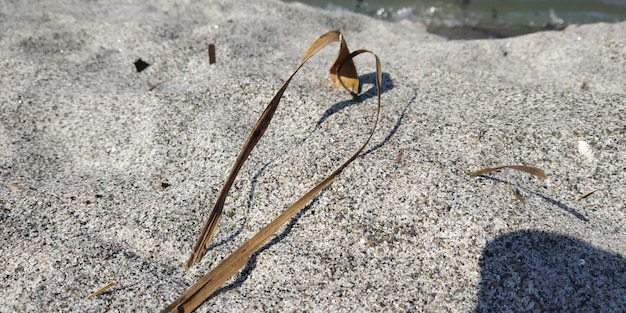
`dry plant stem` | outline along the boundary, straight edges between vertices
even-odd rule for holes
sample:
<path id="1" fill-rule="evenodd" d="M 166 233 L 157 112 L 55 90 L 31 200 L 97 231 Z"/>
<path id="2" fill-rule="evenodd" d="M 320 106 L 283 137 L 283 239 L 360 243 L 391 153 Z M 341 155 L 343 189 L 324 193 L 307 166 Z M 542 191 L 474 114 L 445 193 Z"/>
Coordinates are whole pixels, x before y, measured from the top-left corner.
<path id="1" fill-rule="evenodd" d="M 510 165 L 502 166 L 481 169 L 468 174 L 472 177 L 481 175 L 485 174 L 502 169 L 508 168 L 529 173 L 540 178 L 545 179 L 548 177 L 543 170 L 535 167 L 526 166 Z"/>
<path id="2" fill-rule="evenodd" d="M 216 62 L 215 51 L 215 46 L 214 44 L 210 44 L 209 43 L 207 52 L 209 60 L 209 64 L 213 64 Z"/>
<path id="3" fill-rule="evenodd" d="M 337 73 L 343 73 L 354 74 L 354 77 L 348 76 L 339 80 L 343 84 L 343 80 L 347 80 L 349 84 L 353 89 L 348 91 L 353 92 L 358 89 L 358 79 L 352 58 L 347 59 L 351 53 L 343 51 L 348 49 L 342 34 L 337 31 L 332 31 L 323 35 L 315 41 L 307 51 L 303 59 L 299 65 L 270 102 L 260 117 L 250 133 L 233 166 L 230 173 L 220 191 L 217 199 L 197 239 L 190 256 L 184 268 L 188 269 L 200 261 L 205 254 L 211 240 L 214 235 L 218 225 L 228 193 L 235 179 L 246 160 L 267 129 L 285 90 L 292 79 L 299 70 L 307 61 L 311 57 L 329 44 L 337 41 L 341 41 L 340 53 L 339 57 L 331 69 L 331 77 L 335 83 Z"/>
<path id="4" fill-rule="evenodd" d="M 577 199 L 576 201 L 579 201 L 588 197 L 595 193 L 595 192 L 599 190 L 597 189 L 593 190 L 592 191 L 585 194 Z"/>
<path id="5" fill-rule="evenodd" d="M 112 281 L 108 283 L 100 288 L 89 295 L 88 295 L 86 299 L 89 300 L 102 294 L 108 290 L 116 285 L 116 281 Z"/>
<path id="6" fill-rule="evenodd" d="M 332 183 L 336 176 L 340 174 L 367 146 L 373 135 L 377 125 L 381 106 L 380 99 L 382 76 L 382 71 L 379 58 L 369 50 L 359 50 L 352 53 L 340 55 L 336 64 L 336 72 L 342 73 L 342 66 L 354 67 L 352 59 L 363 52 L 373 54 L 376 60 L 376 69 L 377 107 L 375 119 L 372 128 L 366 141 L 354 154 L 326 178 L 288 208 L 274 220 L 268 224 L 210 272 L 203 277 L 169 306 L 161 312 L 191 312 L 210 296 L 225 282 L 242 268 L 248 261 L 253 253 L 261 247 L 276 231 L 296 214 L 322 190 Z M 255 126 L 249 139 L 258 131 L 262 134 L 270 120 L 265 121 L 266 112 L 273 106 L 272 114 L 278 104 L 280 97 L 295 74 L 310 57 L 330 43 L 339 40 L 343 41 L 343 36 L 338 32 L 329 32 L 318 39 L 307 52 L 301 63 L 274 98 Z M 338 82 L 345 88 L 344 77 L 339 74 Z M 244 156 L 243 152 L 248 146 L 248 141 L 239 156 Z M 346 46 L 342 44 L 342 50 Z"/>
<path id="7" fill-rule="evenodd" d="M 155 89 L 161 85 L 171 80 L 172 79 L 167 79 L 163 80 L 151 86 L 148 90 L 149 91 L 151 91 Z"/>

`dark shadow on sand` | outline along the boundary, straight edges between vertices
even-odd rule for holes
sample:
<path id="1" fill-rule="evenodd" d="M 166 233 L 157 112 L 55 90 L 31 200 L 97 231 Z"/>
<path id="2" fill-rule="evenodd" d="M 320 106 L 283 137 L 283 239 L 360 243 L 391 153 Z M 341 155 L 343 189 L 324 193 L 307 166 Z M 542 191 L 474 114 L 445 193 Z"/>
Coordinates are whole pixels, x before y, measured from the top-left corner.
<path id="1" fill-rule="evenodd" d="M 518 186 L 519 188 L 524 190 L 529 193 L 536 196 L 549 203 L 556 206 L 574 216 L 580 220 L 585 222 L 589 221 L 587 217 L 580 213 L 575 209 L 557 200 L 551 198 L 547 196 L 536 191 L 521 187 Z M 486 175 L 480 175 L 479 177 L 490 180 L 500 183 L 503 183 L 511 185 L 515 185 L 508 181 Z"/>
<path id="2" fill-rule="evenodd" d="M 490 312 L 623 312 L 626 307 L 626 259 L 622 256 L 596 248 L 576 238 L 549 232 L 535 231 L 520 231 L 502 235 L 489 242 L 483 251 L 480 261 L 481 276 L 475 313 Z"/>
<path id="3" fill-rule="evenodd" d="M 260 248 L 253 254 L 243 270 L 234 282 L 218 289 L 207 299 L 211 299 L 224 292 L 234 289 L 239 288 L 248 278 L 257 265 L 257 259 L 259 255 L 288 236 L 301 217 L 311 209 L 318 200 L 319 196 L 316 197 L 290 220 L 285 229 Z"/>
<path id="4" fill-rule="evenodd" d="M 375 151 L 386 144 L 396 133 L 402 124 L 402 122 L 408 110 L 414 103 L 417 98 L 417 90 L 415 90 L 413 97 L 409 100 L 403 109 L 394 126 L 391 130 L 385 137 L 383 140 L 375 144 L 360 155 L 361 158 Z"/>
<path id="5" fill-rule="evenodd" d="M 366 74 L 362 75 L 358 78 L 362 85 L 371 85 L 371 88 L 357 96 L 349 100 L 342 101 L 334 104 L 325 111 L 320 119 L 316 123 L 314 131 L 332 115 L 339 112 L 344 109 L 364 102 L 369 99 L 376 97 L 376 89 L 375 85 L 376 77 L 376 72 Z M 383 71 L 382 76 L 381 95 L 394 88 L 395 86 L 389 74 L 384 72 Z"/>
<path id="6" fill-rule="evenodd" d="M 247 222 L 247 215 L 250 211 L 252 205 L 254 193 L 260 177 L 266 169 L 271 162 L 267 162 L 257 171 L 253 178 L 251 182 L 251 187 L 248 193 L 248 199 L 246 204 L 247 214 L 243 216 L 242 221 L 238 229 L 226 238 L 217 242 L 211 244 L 206 250 L 210 250 L 227 243 L 233 240 L 242 233 L 244 229 Z"/>

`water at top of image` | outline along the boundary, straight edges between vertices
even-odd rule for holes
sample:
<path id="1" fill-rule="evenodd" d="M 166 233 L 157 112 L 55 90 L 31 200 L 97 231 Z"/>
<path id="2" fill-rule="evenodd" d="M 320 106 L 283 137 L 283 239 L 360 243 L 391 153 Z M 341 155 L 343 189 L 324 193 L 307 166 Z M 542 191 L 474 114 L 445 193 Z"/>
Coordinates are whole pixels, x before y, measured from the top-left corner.
<path id="1" fill-rule="evenodd" d="M 413 22 L 424 24 L 428 31 L 451 39 L 500 38 L 515 36 L 545 30 L 560 30 L 571 24 L 582 24 L 600 22 L 614 23 L 626 20 L 626 0 L 415 0 L 411 1 L 407 0 L 381 1 L 377 0 L 368 1 L 362 0 L 336 0 L 332 1 L 310 0 L 297 0 L 302 3 L 335 11 L 345 10 L 365 14 L 386 20 L 395 21 L 407 20 Z M 296 2 L 292 0 L 283 0 L 287 2 Z"/>

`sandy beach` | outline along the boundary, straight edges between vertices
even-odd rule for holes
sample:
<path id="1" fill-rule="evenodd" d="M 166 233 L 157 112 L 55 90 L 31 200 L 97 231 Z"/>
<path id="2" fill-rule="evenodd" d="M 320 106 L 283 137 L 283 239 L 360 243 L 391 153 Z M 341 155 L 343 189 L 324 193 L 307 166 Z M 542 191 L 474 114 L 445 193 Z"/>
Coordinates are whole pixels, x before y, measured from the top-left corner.
<path id="1" fill-rule="evenodd" d="M 0 2 L 0 312 L 159 312 L 353 153 L 365 139 L 375 115 L 374 60 L 366 55 L 355 60 L 364 88 L 359 100 L 331 87 L 328 71 L 337 53 L 337 45 L 327 48 L 310 60 L 291 83 L 269 129 L 244 166 L 229 195 L 214 241 L 201 263 L 185 272 L 184 264 L 230 168 L 257 118 L 317 37 L 334 28 L 343 32 L 350 49 L 367 48 L 381 57 L 383 69 L 382 108 L 378 129 L 366 151 L 251 259 L 246 268 L 203 304 L 197 312 L 621 312 L 626 304 L 626 23 L 575 25 L 563 30 L 495 40 L 445 40 L 407 21 L 392 23 L 346 12 L 330 12 L 298 4 L 275 1 L 133 1 L 111 4 L 80 0 L 42 3 Z M 546 170 L 547 180 L 509 169 L 469 178 L 470 171 L 502 165 L 528 165 Z M 113 280 L 116 286 L 89 300 L 86 296 Z M 209 64 L 207 45 L 215 44 L 216 63 Z M 135 64 L 140 59 L 150 65 L 139 73 Z"/>

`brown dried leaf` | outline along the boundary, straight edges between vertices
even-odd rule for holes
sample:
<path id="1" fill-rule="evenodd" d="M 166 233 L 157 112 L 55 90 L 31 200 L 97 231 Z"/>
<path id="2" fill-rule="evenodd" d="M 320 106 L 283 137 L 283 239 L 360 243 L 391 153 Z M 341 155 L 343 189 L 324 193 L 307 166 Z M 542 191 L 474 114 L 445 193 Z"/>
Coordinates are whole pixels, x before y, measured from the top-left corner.
<path id="1" fill-rule="evenodd" d="M 350 92 L 355 92 L 349 87 L 358 89 L 358 77 L 350 54 L 346 55 L 343 51 L 348 48 L 341 33 L 337 31 L 330 31 L 318 38 L 308 49 L 299 65 L 270 102 L 260 117 L 250 133 L 233 166 L 230 173 L 220 191 L 218 197 L 210 214 L 203 227 L 190 256 L 186 264 L 187 269 L 199 262 L 204 255 L 215 232 L 220 218 L 227 195 L 239 171 L 251 152 L 265 132 L 279 104 L 283 94 L 291 80 L 308 59 L 325 47 L 334 42 L 339 41 L 342 43 L 338 57 L 331 69 L 331 77 L 334 83 L 336 78 L 342 86 Z M 333 76 L 333 67 L 336 73 L 353 73 L 356 78 L 356 85 L 352 78 L 348 76 L 344 77 L 342 74 Z"/>
<path id="2" fill-rule="evenodd" d="M 349 53 L 342 34 L 336 31 L 331 31 L 318 38 L 307 51 L 299 65 L 270 102 L 251 131 L 231 170 L 229 175 L 219 193 L 218 198 L 205 224 L 195 245 L 190 258 L 186 264 L 186 268 L 193 266 L 202 258 L 215 231 L 220 218 L 226 197 L 241 167 L 267 128 L 277 108 L 283 94 L 291 80 L 308 59 L 329 44 L 337 41 L 341 42 L 340 52 L 337 59 L 330 70 L 334 85 L 337 81 L 340 86 L 353 93 L 358 89 L 358 78 L 352 59 L 361 53 L 369 53 L 375 57 L 376 63 L 377 110 L 375 120 L 367 139 L 358 150 L 332 173 L 308 192 L 223 261 L 161 312 L 191 312 L 204 301 L 227 280 L 236 273 L 246 264 L 253 253 L 263 244 L 284 224 L 296 214 L 322 190 L 328 186 L 366 147 L 373 135 L 377 124 L 380 111 L 380 97 L 382 82 L 382 70 L 379 58 L 369 50 L 359 50 Z"/>
<path id="3" fill-rule="evenodd" d="M 543 170 L 538 168 L 529 166 L 510 165 L 501 166 L 481 169 L 470 173 L 469 176 L 473 177 L 485 174 L 502 169 L 507 168 L 525 172 L 533 175 L 543 179 L 547 179 L 547 176 Z"/>
<path id="4" fill-rule="evenodd" d="M 346 42 L 340 33 L 341 45 L 336 61 L 330 69 L 330 76 L 334 88 L 338 88 L 342 87 L 354 94 L 360 92 L 360 88 L 357 71 L 354 63 L 352 57 L 348 57 L 350 53 Z"/>
<path id="5" fill-rule="evenodd" d="M 356 93 L 360 92 L 360 88 L 357 71 L 352 58 L 349 57 L 350 53 L 343 35 L 338 31 L 329 31 L 317 39 L 309 48 L 305 54 L 301 63 L 302 66 L 311 56 L 329 44 L 337 41 L 341 42 L 339 52 L 335 62 L 330 69 L 330 75 L 333 87 L 338 88 L 342 87 L 352 93 Z"/>

